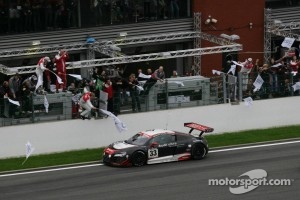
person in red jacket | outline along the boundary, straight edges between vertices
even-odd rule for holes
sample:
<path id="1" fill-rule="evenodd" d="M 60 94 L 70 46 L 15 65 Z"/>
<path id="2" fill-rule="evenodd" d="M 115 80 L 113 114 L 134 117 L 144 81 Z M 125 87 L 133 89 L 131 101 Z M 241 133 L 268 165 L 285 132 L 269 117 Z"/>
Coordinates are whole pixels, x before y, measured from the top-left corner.
<path id="1" fill-rule="evenodd" d="M 70 59 L 69 58 L 69 56 L 67 52 L 62 50 L 60 50 L 58 54 L 55 56 L 54 61 L 56 65 L 56 70 L 57 74 L 62 80 L 63 84 L 59 84 L 57 80 L 56 83 L 56 92 L 58 92 L 58 89 L 63 89 L 63 91 L 66 91 L 67 84 L 66 73 L 66 60 Z"/>

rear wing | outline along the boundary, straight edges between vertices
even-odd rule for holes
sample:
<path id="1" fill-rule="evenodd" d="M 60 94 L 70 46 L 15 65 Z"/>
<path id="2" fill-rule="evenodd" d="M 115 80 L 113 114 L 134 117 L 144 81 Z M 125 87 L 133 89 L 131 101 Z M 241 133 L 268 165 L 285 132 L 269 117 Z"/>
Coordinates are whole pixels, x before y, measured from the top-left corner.
<path id="1" fill-rule="evenodd" d="M 189 132 L 190 135 L 194 129 L 201 131 L 199 135 L 200 138 L 204 132 L 205 133 L 213 132 L 214 130 L 213 128 L 209 127 L 199 124 L 192 122 L 187 122 L 189 123 L 184 123 L 184 127 L 188 127 L 191 128 Z"/>

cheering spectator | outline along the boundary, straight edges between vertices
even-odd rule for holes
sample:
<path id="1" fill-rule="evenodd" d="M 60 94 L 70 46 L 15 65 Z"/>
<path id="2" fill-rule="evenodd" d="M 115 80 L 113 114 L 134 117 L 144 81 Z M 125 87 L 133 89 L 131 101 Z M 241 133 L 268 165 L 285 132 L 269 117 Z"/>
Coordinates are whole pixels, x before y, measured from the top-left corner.
<path id="1" fill-rule="evenodd" d="M 35 90 L 35 88 L 37 81 L 37 77 L 34 75 L 31 76 L 23 81 L 22 86 L 22 105 L 23 111 L 29 112 L 28 111 L 32 110 L 32 102 L 31 97 L 32 99 L 32 94 Z"/>
<path id="2" fill-rule="evenodd" d="M 275 58 L 271 58 L 270 62 L 269 79 L 270 84 L 271 88 L 271 92 L 273 93 L 277 93 L 279 88 L 278 87 L 278 73 L 280 69 L 281 68 L 283 63 L 281 62 L 286 58 L 285 56 L 281 58 L 278 60 L 273 59 Z"/>
<path id="3" fill-rule="evenodd" d="M 104 88 L 103 86 L 103 91 L 107 93 L 108 95 L 107 106 L 107 110 L 111 112 L 112 113 L 114 112 L 113 99 L 113 89 L 111 80 L 108 77 L 105 81 Z"/>
<path id="4" fill-rule="evenodd" d="M 241 67 L 240 71 L 242 74 L 242 86 L 244 93 L 247 89 L 249 74 L 251 71 L 253 67 L 252 58 L 248 58 L 245 62 L 241 63 L 242 67 Z"/>
<path id="5" fill-rule="evenodd" d="M 139 96 L 139 92 L 137 87 L 139 84 L 134 74 L 132 74 L 129 76 L 129 80 L 128 82 L 129 86 L 129 90 L 132 101 L 132 111 L 135 112 L 137 108 L 140 113 L 141 109 L 141 108 Z"/>
<path id="6" fill-rule="evenodd" d="M 153 74 L 152 73 L 151 78 L 149 78 L 146 82 L 143 87 L 144 89 L 144 94 L 147 95 L 148 95 L 150 90 L 152 86 L 154 86 L 157 81 L 163 82 L 164 78 L 165 78 L 165 74 L 163 68 L 163 66 L 160 66 L 159 69 L 155 70 Z"/>
<path id="7" fill-rule="evenodd" d="M 97 109 L 97 108 L 93 106 L 91 102 L 95 97 L 94 93 L 92 93 L 88 91 L 89 92 L 84 93 L 84 95 L 80 98 L 79 103 L 79 104 L 82 108 L 83 109 L 85 110 L 81 112 L 80 116 L 82 120 L 89 119 L 90 119 L 90 114 L 92 109 Z"/>
<path id="8" fill-rule="evenodd" d="M 0 98 L 1 100 L 4 96 L 7 97 L 8 97 L 9 91 L 9 86 L 8 81 L 4 81 L 2 85 L 0 87 Z"/>
<path id="9" fill-rule="evenodd" d="M 57 75 L 61 78 L 63 83 L 61 84 L 58 83 L 58 81 L 56 81 L 56 92 L 58 92 L 58 89 L 63 89 L 63 91 L 66 91 L 67 82 L 66 75 L 66 60 L 70 59 L 69 58 L 69 56 L 67 52 L 62 50 L 60 50 L 57 55 L 56 55 L 54 60 L 55 60 Z"/>
<path id="10" fill-rule="evenodd" d="M 290 61 L 289 64 L 289 68 L 290 66 L 291 71 L 293 74 L 297 74 L 298 73 L 298 69 L 299 67 L 300 61 L 298 60 L 296 55 L 294 55 Z"/>
<path id="11" fill-rule="evenodd" d="M 144 81 L 148 80 L 151 76 L 152 72 L 151 68 L 148 68 L 147 70 L 147 74 L 143 74 L 142 69 L 138 69 L 138 79 L 137 77 L 138 81 Z"/>
<path id="12" fill-rule="evenodd" d="M 172 73 L 171 78 L 175 78 L 179 77 L 177 71 L 174 70 Z"/>
<path id="13" fill-rule="evenodd" d="M 9 89 L 10 93 L 9 94 L 10 98 L 12 98 L 16 100 L 17 99 L 19 99 L 20 95 L 20 90 L 21 80 L 19 74 L 16 74 L 10 78 L 8 84 L 9 82 Z"/>
<path id="14" fill-rule="evenodd" d="M 8 97 L 9 92 L 9 88 L 8 83 L 7 81 L 4 81 L 2 85 L 0 87 L 0 116 L 1 118 L 4 114 L 4 105 L 5 107 L 4 97 Z"/>
<path id="15" fill-rule="evenodd" d="M 29 77 L 22 82 L 22 92 L 28 94 L 28 93 L 32 93 L 35 89 L 35 88 L 37 81 L 37 77 L 34 75 L 33 75 Z"/>
<path id="16" fill-rule="evenodd" d="M 46 69 L 47 71 L 46 65 L 50 62 L 50 58 L 48 57 L 44 57 L 40 59 L 37 65 L 36 69 L 36 73 L 38 80 L 38 82 L 37 82 L 35 90 L 36 90 L 41 86 L 43 86 L 43 73 Z"/>
<path id="17" fill-rule="evenodd" d="M 55 74 L 51 73 L 51 70 L 52 72 L 54 68 L 54 64 L 52 61 L 47 63 L 46 68 L 47 69 L 43 75 L 43 80 L 46 80 L 43 85 L 43 86 L 49 94 L 50 93 L 54 93 L 51 90 L 50 85 L 54 82 L 56 81 L 56 77 Z"/>
<path id="18" fill-rule="evenodd" d="M 9 97 L 17 101 L 20 101 L 21 99 L 20 87 L 21 85 L 21 76 L 20 78 L 19 74 L 16 74 L 10 78 L 8 82 L 9 84 Z M 14 116 L 19 114 L 17 114 L 19 110 L 19 109 L 16 105 L 12 104 L 11 104 L 9 108 L 9 115 L 14 117 Z"/>

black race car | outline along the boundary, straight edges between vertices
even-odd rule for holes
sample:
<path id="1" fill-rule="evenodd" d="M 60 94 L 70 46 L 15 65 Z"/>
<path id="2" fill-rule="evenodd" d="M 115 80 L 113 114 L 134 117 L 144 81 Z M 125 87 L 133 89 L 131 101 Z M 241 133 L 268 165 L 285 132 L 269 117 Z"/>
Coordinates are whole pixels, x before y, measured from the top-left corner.
<path id="1" fill-rule="evenodd" d="M 199 160 L 205 157 L 208 152 L 208 145 L 206 139 L 202 135 L 206 132 L 211 132 L 215 129 L 195 123 L 184 123 L 184 126 L 190 128 L 189 134 L 174 131 L 158 129 L 143 131 L 138 133 L 129 139 L 127 140 L 113 143 L 104 149 L 103 162 L 108 165 L 117 166 L 141 166 L 147 164 L 151 164 L 167 162 L 186 160 L 192 159 Z M 194 129 L 199 130 L 200 133 L 197 137 L 191 134 Z"/>

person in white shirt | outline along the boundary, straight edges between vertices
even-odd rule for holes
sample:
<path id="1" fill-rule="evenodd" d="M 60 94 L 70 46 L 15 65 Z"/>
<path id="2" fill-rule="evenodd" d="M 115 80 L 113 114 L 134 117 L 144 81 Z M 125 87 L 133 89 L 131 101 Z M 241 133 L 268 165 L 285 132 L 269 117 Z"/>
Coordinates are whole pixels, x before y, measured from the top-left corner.
<path id="1" fill-rule="evenodd" d="M 41 86 L 43 86 L 43 73 L 46 69 L 47 71 L 46 65 L 50 62 L 50 58 L 46 56 L 46 57 L 41 58 L 38 63 L 36 69 L 36 74 L 38 79 L 35 89 L 36 90 Z"/>
<path id="2" fill-rule="evenodd" d="M 95 98 L 95 94 L 91 92 L 87 92 L 85 93 L 84 93 L 82 97 L 81 97 L 79 101 L 79 105 L 84 109 L 81 113 L 80 116 L 82 120 L 89 119 L 90 119 L 90 114 L 92 109 L 98 109 L 92 105 L 91 100 L 93 100 Z"/>

